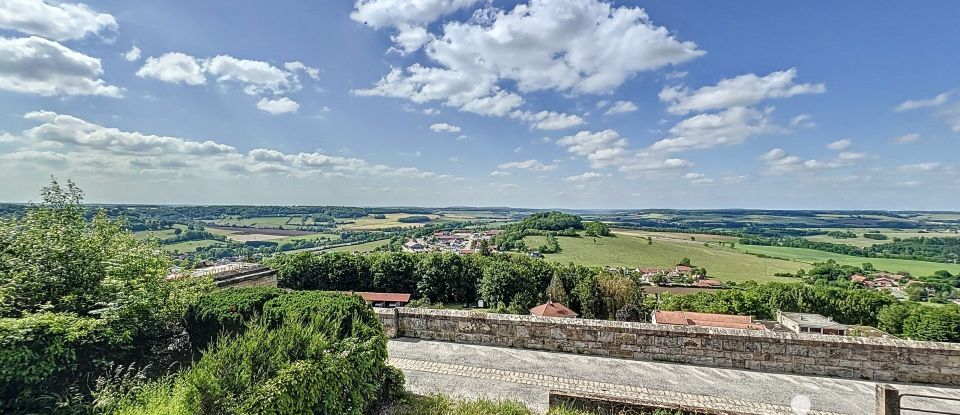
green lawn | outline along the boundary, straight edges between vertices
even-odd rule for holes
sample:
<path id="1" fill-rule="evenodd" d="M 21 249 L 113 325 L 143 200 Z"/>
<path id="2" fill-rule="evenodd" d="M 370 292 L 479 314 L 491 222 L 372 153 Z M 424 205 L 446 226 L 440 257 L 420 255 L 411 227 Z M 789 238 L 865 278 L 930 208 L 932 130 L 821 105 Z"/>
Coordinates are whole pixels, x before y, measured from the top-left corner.
<path id="1" fill-rule="evenodd" d="M 713 242 L 709 247 L 704 246 L 704 241 L 715 238 L 724 238 L 708 235 L 642 232 L 643 235 L 650 234 L 653 239 L 653 244 L 648 244 L 647 239 L 632 235 L 639 232 L 627 231 L 614 236 L 597 238 L 585 237 L 580 238 L 562 237 L 557 238 L 562 250 L 559 254 L 545 254 L 546 259 L 564 263 L 571 262 L 587 266 L 642 267 L 667 267 L 672 266 L 683 257 L 690 258 L 693 265 L 705 267 L 710 276 L 729 281 L 790 281 L 791 279 L 776 277 L 772 274 L 779 272 L 789 272 L 793 273 L 802 268 L 808 269 L 809 265 L 796 262 L 756 257 Z M 545 242 L 545 237 L 529 236 L 523 239 L 529 248 L 534 249 Z M 692 235 L 697 241 L 689 240 Z"/>
<path id="2" fill-rule="evenodd" d="M 163 230 L 159 230 L 139 231 L 134 233 L 134 237 L 140 240 L 145 240 L 149 239 L 153 237 L 161 239 L 171 238 L 175 236 L 174 229 L 165 229 Z M 185 225 L 177 224 L 173 228 L 178 228 L 184 231 L 188 230 Z"/>
<path id="3" fill-rule="evenodd" d="M 928 231 L 922 232 L 919 230 L 903 230 L 884 228 L 850 228 L 846 229 L 836 228 L 824 228 L 823 231 L 849 231 L 857 234 L 857 238 L 836 238 L 826 235 L 822 235 L 808 236 L 803 238 L 813 241 L 825 242 L 839 244 L 844 244 L 859 247 L 866 247 L 878 244 L 893 242 L 893 238 L 909 238 L 924 237 L 928 238 L 937 237 L 960 237 L 960 234 L 952 231 Z M 876 240 L 862 237 L 863 233 L 880 233 L 885 235 L 889 238 L 885 240 Z"/>
<path id="4" fill-rule="evenodd" d="M 335 240 L 339 240 L 340 236 L 338 234 L 321 233 L 293 236 L 278 239 L 274 239 L 273 242 L 281 243 L 285 242 L 301 240 L 311 240 L 318 239 Z"/>
<path id="5" fill-rule="evenodd" d="M 437 215 L 430 214 L 426 215 L 398 213 L 396 214 L 386 214 L 384 219 L 376 219 L 370 216 L 352 219 L 338 219 L 338 228 L 346 230 L 371 230 L 398 227 L 408 228 L 417 227 L 432 223 L 443 222 Z M 432 222 L 412 223 L 407 223 L 399 222 L 398 219 L 411 216 L 426 216 L 431 218 Z"/>
<path id="6" fill-rule="evenodd" d="M 931 275 L 938 270 L 947 270 L 954 274 L 960 272 L 960 265 L 921 261 L 896 259 L 872 258 L 845 255 L 810 249 L 786 247 L 756 246 L 738 244 L 736 248 L 753 253 L 758 253 L 810 264 L 817 262 L 824 262 L 831 258 L 841 264 L 859 266 L 866 262 L 870 262 L 877 269 L 891 272 L 906 271 L 914 275 Z"/>

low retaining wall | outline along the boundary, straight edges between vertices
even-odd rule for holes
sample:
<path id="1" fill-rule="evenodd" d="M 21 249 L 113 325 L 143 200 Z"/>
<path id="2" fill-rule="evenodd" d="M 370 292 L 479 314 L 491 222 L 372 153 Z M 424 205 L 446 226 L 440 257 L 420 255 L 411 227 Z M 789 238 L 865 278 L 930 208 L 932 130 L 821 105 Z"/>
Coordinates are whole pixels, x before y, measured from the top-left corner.
<path id="1" fill-rule="evenodd" d="M 505 347 L 510 347 L 718 367 L 872 380 L 960 385 L 960 344 L 931 342 L 919 342 L 889 339 L 782 333 L 581 319 L 572 319 L 496 314 L 463 311 L 398 308 L 376 310 L 389 337 L 403 337 Z"/>

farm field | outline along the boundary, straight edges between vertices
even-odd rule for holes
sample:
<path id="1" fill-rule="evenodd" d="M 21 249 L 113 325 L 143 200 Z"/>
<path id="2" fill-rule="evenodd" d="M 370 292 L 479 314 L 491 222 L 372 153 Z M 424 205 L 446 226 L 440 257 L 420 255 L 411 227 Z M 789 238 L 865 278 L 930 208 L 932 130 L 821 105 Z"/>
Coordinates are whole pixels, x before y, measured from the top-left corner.
<path id="1" fill-rule="evenodd" d="M 836 238 L 826 235 L 805 236 L 804 238 L 813 241 L 843 244 L 859 247 L 866 247 L 876 244 L 892 242 L 893 238 L 908 238 L 925 237 L 929 238 L 934 237 L 960 237 L 960 233 L 949 231 L 928 231 L 867 228 L 859 228 L 841 229 L 834 228 L 830 229 L 820 229 L 826 231 L 848 231 L 856 233 L 859 236 L 855 238 Z M 885 240 L 877 240 L 863 237 L 863 233 L 880 233 L 885 235 L 889 238 Z"/>
<path id="2" fill-rule="evenodd" d="M 960 272 L 960 265 L 922 261 L 897 259 L 871 258 L 845 255 L 811 249 L 787 247 L 757 246 L 738 244 L 737 249 L 748 252 L 788 259 L 808 264 L 825 261 L 832 259 L 841 264 L 859 266 L 866 262 L 873 264 L 876 269 L 892 272 L 906 271 L 914 275 L 931 275 L 938 270 L 947 270 L 954 274 Z"/>
<path id="3" fill-rule="evenodd" d="M 325 249 L 324 252 L 372 252 L 377 248 L 386 244 L 387 244 L 387 240 L 381 240 L 354 245 L 337 247 L 329 249 Z"/>
<path id="4" fill-rule="evenodd" d="M 168 251 L 178 253 L 183 253 L 194 252 L 198 247 L 202 247 L 224 243 L 221 241 L 203 239 L 205 240 L 200 240 L 186 241 L 162 246 L 162 248 Z"/>
<path id="5" fill-rule="evenodd" d="M 419 215 L 398 213 L 400 214 L 386 214 L 384 219 L 376 219 L 370 216 L 353 219 L 346 219 L 338 220 L 338 229 L 347 230 L 374 230 L 378 229 L 399 227 L 406 228 L 410 228 L 422 226 L 426 224 L 444 222 L 436 215 Z M 429 222 L 417 223 L 403 223 L 398 221 L 398 219 L 411 216 L 427 216 L 433 219 Z"/>
<path id="6" fill-rule="evenodd" d="M 160 239 L 171 238 L 175 236 L 174 229 L 166 229 L 162 230 L 157 230 L 139 231 L 134 233 L 134 237 L 139 240 L 146 240 L 154 237 Z M 178 228 L 184 231 L 188 229 L 185 225 L 177 224 L 173 228 Z"/>
<path id="7" fill-rule="evenodd" d="M 258 227 L 294 226 L 300 224 L 301 217 L 281 216 L 267 216 L 269 217 L 238 218 L 223 218 L 211 223 L 216 225 L 225 226 L 252 227 Z M 308 224 L 313 222 L 308 220 Z"/>
<path id="8" fill-rule="evenodd" d="M 576 238 L 564 237 L 557 238 L 562 250 L 559 254 L 544 254 L 546 259 L 564 263 L 571 262 L 587 266 L 640 267 L 667 267 L 675 265 L 681 258 L 686 257 L 691 259 L 692 264 L 706 268 L 710 276 L 727 281 L 788 281 L 792 279 L 773 276 L 778 272 L 795 272 L 801 268 L 808 269 L 809 265 L 796 262 L 766 258 L 761 258 L 713 243 L 708 247 L 703 243 L 713 235 L 639 232 L 644 238 L 630 234 L 619 233 L 614 237 L 593 238 L 589 237 Z M 527 246 L 533 248 L 545 243 L 546 238 L 539 236 L 529 236 L 523 239 Z M 648 244 L 645 237 L 648 233 L 653 239 L 653 244 Z M 690 241 L 690 236 L 697 237 L 697 242 Z M 683 235 L 687 239 L 678 239 L 678 235 Z"/>

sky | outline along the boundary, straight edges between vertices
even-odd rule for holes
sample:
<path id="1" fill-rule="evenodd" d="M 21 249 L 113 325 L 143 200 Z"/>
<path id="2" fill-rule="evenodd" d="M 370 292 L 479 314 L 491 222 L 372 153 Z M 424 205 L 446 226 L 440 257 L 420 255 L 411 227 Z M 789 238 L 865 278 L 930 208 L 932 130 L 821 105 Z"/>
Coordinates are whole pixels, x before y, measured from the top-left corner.
<path id="1" fill-rule="evenodd" d="M 539 208 L 714 208 L 960 210 L 960 24 L 960 1 L 817 1 L 799 2 L 682 0 L 640 1 L 560 0 L 498 1 L 468 0 L 385 0 L 277 2 L 211 0 L 195 2 L 0 0 L 0 202 L 34 201 L 50 176 L 76 181 L 92 203 L 116 203 L 402 206 L 505 206 Z"/>

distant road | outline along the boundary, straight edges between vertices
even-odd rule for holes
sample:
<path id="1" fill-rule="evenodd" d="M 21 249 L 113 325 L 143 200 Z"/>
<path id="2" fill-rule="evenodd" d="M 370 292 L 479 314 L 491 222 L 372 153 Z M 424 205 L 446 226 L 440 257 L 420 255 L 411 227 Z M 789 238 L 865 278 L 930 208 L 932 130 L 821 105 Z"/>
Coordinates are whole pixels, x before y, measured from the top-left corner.
<path id="1" fill-rule="evenodd" d="M 478 397 L 519 400 L 538 411 L 546 411 L 549 389 L 572 389 L 635 397 L 643 395 L 674 401 L 699 402 L 718 408 L 751 407 L 761 414 L 795 413 L 794 404 L 802 408 L 809 402 L 809 415 L 832 413 L 855 414 L 874 414 L 875 382 L 820 377 L 769 373 L 654 362 L 649 362 L 529 350 L 470 345 L 400 338 L 389 341 L 388 348 L 391 363 L 404 371 L 408 389 L 415 393 L 426 394 L 440 393 L 474 399 Z M 960 397 L 960 388 L 894 385 L 899 389 L 923 394 Z M 940 411 L 952 410 L 949 406 L 939 406 Z"/>

